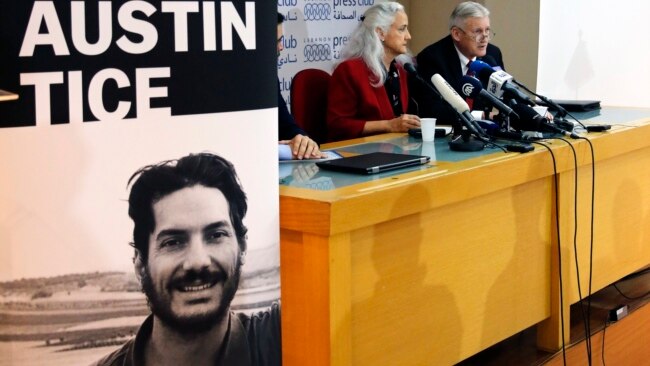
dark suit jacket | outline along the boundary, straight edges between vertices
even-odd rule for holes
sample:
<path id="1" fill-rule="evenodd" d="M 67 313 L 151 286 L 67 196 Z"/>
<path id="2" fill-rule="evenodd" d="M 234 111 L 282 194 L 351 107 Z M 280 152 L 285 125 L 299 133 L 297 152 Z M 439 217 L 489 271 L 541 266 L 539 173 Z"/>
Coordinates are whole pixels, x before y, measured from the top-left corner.
<path id="1" fill-rule="evenodd" d="M 290 113 L 286 104 L 286 103 L 281 94 L 279 83 L 278 84 L 278 140 L 289 140 L 299 134 L 307 136 L 306 134 L 302 129 L 298 127 L 293 117 Z"/>
<path id="2" fill-rule="evenodd" d="M 366 121 L 381 120 L 389 120 L 395 118 L 393 110 L 384 86 L 374 87 L 370 84 L 370 71 L 362 59 L 357 58 L 344 61 L 336 67 L 332 75 L 328 92 L 327 120 L 328 128 L 328 141 L 336 141 L 360 137 Z M 406 72 L 401 65 L 397 65 L 400 83 L 400 95 L 402 107 L 405 113 L 408 105 L 408 88 Z"/>
<path id="3" fill-rule="evenodd" d="M 440 74 L 461 96 L 461 79 L 463 75 L 458 55 L 452 40 L 451 35 L 448 36 L 428 46 L 417 55 L 417 64 L 418 72 L 426 82 L 430 82 L 431 77 L 435 74 Z M 454 124 L 457 118 L 455 112 L 443 101 L 438 96 L 415 80 L 409 80 L 412 96 L 417 102 L 420 117 L 433 117 L 438 118 L 438 124 Z M 486 55 L 490 56 L 496 61 L 497 65 L 491 66 L 499 66 L 505 70 L 500 49 L 496 45 L 488 44 Z M 484 105 L 478 100 L 474 100 L 474 110 L 482 109 Z"/>

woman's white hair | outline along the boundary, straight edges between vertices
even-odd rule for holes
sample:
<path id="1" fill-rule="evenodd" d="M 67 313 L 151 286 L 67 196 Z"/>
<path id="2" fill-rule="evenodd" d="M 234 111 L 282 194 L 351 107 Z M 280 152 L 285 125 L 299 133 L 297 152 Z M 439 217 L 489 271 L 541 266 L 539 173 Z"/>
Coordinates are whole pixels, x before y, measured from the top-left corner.
<path id="1" fill-rule="evenodd" d="M 353 58 L 362 58 L 372 73 L 370 82 L 373 86 L 377 87 L 384 84 L 387 76 L 387 71 L 384 66 L 382 61 L 385 53 L 383 45 L 376 31 L 377 27 L 386 34 L 395 20 L 397 12 L 404 11 L 404 6 L 396 2 L 389 1 L 376 4 L 368 8 L 362 17 L 362 21 L 352 33 L 346 46 L 342 51 L 342 61 Z M 397 61 L 407 62 L 411 60 L 407 55 L 399 55 Z"/>

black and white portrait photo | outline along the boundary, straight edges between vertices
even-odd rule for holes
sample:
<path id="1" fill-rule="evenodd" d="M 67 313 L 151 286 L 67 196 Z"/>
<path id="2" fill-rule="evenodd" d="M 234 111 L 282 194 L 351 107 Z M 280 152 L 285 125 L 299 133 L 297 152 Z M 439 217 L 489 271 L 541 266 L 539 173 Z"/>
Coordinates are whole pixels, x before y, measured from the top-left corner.
<path id="1" fill-rule="evenodd" d="M 16 92 L 18 99 L 0 102 L 0 290 L 0 365 L 137 365 L 194 364 L 279 365 L 281 361 L 279 219 L 277 145 L 277 80 L 275 40 L 276 4 L 262 1 L 152 2 L 129 1 L 75 2 L 55 0 L 1 3 L 0 12 L 0 89 Z"/>

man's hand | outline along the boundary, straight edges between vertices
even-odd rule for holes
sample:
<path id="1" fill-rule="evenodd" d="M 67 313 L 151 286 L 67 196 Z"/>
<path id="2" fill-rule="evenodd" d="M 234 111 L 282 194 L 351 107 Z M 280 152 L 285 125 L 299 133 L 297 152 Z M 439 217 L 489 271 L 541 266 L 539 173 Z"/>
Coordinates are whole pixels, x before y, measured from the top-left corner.
<path id="1" fill-rule="evenodd" d="M 299 160 L 306 159 L 318 159 L 323 157 L 323 155 L 320 151 L 317 143 L 307 136 L 299 134 L 290 140 L 283 140 L 278 142 L 281 144 L 286 144 L 290 146 L 292 151 L 292 157 Z"/>

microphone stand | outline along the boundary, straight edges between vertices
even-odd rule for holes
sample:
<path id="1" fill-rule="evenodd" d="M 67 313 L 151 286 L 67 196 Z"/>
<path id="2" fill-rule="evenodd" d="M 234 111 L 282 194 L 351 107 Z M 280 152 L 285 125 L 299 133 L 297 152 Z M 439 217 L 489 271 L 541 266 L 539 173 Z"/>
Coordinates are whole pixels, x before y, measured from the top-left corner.
<path id="1" fill-rule="evenodd" d="M 446 101 L 435 87 L 424 80 L 410 64 L 406 64 L 410 66 L 405 66 L 406 70 L 418 80 L 421 84 L 425 86 L 437 96 L 440 100 L 444 101 L 447 107 L 454 111 L 455 113 L 461 121 L 460 125 L 461 127 L 459 136 L 453 136 L 449 144 L 450 150 L 455 151 L 473 152 L 483 150 L 486 144 L 480 136 L 474 137 L 468 127 L 462 127 L 465 126 L 472 126 L 472 122 L 470 121 L 461 114 L 456 113 L 452 106 Z"/>
<path id="2" fill-rule="evenodd" d="M 423 79 L 412 64 L 407 63 L 403 65 L 407 72 L 418 80 L 421 84 L 425 86 L 447 104 L 447 107 L 451 108 L 456 114 L 461 122 L 460 132 L 458 136 L 452 136 L 452 140 L 449 143 L 450 150 L 455 151 L 473 152 L 483 150 L 487 143 L 492 143 L 483 130 L 476 122 L 471 119 L 471 114 L 468 118 L 462 113 L 457 112 L 455 108 L 442 95 L 433 85 Z M 494 145 L 506 151 L 504 148 L 494 143 Z"/>
<path id="3" fill-rule="evenodd" d="M 564 108 L 550 99 L 544 96 L 539 94 L 535 94 L 538 98 L 550 108 L 556 111 L 553 121 L 556 124 L 561 128 L 569 131 L 573 131 L 574 127 L 573 123 L 564 118 L 568 113 Z"/>
<path id="4" fill-rule="evenodd" d="M 449 144 L 450 150 L 454 151 L 473 152 L 483 150 L 485 146 L 484 138 L 480 136 L 474 136 L 474 133 L 470 131 L 467 127 L 461 129 L 459 136 L 452 137 L 448 144 Z M 462 120 L 461 126 L 465 126 L 471 125 L 471 121 L 467 119 L 461 114 L 457 115 Z"/>
<path id="5" fill-rule="evenodd" d="M 509 115 L 505 115 L 503 118 L 504 122 L 504 128 L 506 131 L 510 131 L 510 119 Z"/>
<path id="6" fill-rule="evenodd" d="M 508 140 L 521 141 L 525 140 L 521 132 L 515 131 L 511 129 L 510 124 L 510 115 L 508 114 L 500 113 L 496 116 L 495 120 L 499 125 L 500 128 L 493 133 L 493 137 Z"/>
<path id="7" fill-rule="evenodd" d="M 573 131 L 574 127 L 575 127 L 573 123 L 564 118 L 567 115 L 571 116 L 576 122 L 588 132 L 602 132 L 610 129 L 611 125 L 603 124 L 605 125 L 593 125 L 587 126 L 585 125 L 572 115 L 565 109 L 551 99 L 536 93 L 532 91 L 522 84 L 513 79 L 516 84 L 523 88 L 528 92 L 540 99 L 543 102 L 551 109 L 553 109 L 557 111 L 554 119 L 554 123 L 563 129 L 569 131 Z"/>

